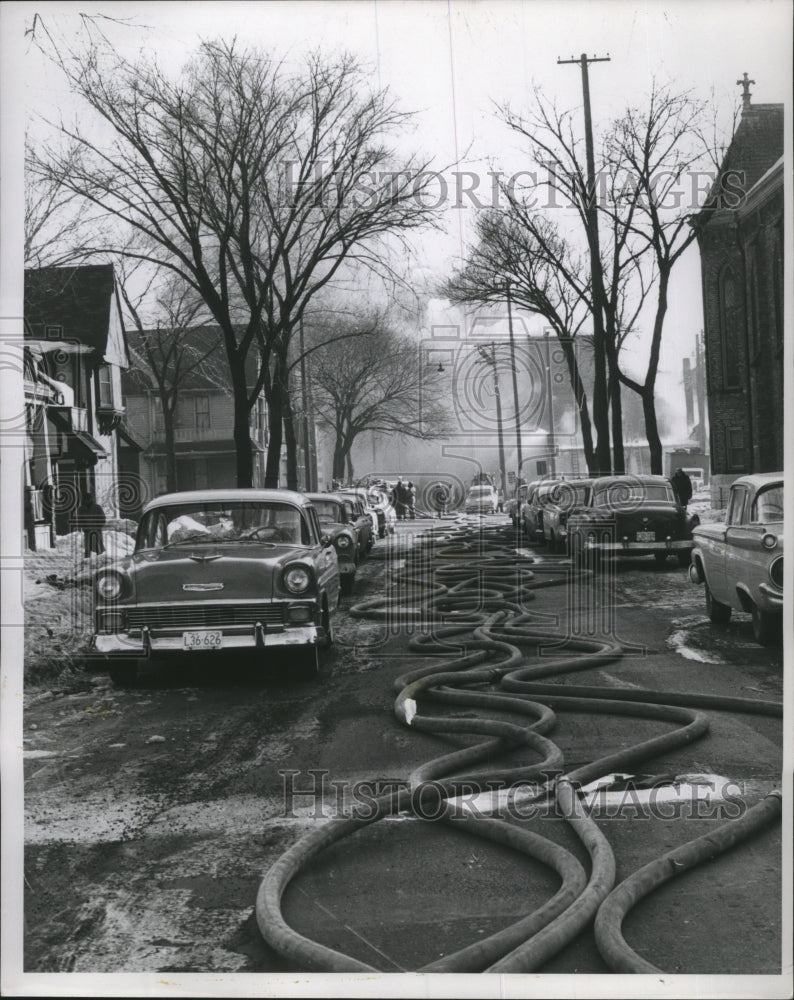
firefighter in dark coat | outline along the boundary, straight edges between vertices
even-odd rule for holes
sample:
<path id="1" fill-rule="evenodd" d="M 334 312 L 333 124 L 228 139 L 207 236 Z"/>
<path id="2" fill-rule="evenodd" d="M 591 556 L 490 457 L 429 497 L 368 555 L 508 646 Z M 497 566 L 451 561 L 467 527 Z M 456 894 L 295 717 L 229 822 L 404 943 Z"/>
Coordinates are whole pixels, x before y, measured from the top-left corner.
<path id="1" fill-rule="evenodd" d="M 76 523 L 78 528 L 84 532 L 84 556 L 89 558 L 92 553 L 101 554 L 105 552 L 103 537 L 103 529 L 106 522 L 106 518 L 104 510 L 91 493 L 87 493 L 84 497 L 81 505 L 76 512 Z"/>
<path id="2" fill-rule="evenodd" d="M 693 490 L 691 480 L 685 471 L 681 468 L 677 468 L 671 480 L 676 495 L 681 505 L 686 508 L 692 496 Z"/>

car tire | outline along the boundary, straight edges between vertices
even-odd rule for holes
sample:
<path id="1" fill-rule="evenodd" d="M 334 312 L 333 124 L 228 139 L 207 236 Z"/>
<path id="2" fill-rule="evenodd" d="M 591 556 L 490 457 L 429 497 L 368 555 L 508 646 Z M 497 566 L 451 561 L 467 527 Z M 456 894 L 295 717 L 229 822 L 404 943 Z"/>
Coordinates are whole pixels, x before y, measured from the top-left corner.
<path id="1" fill-rule="evenodd" d="M 356 574 L 352 573 L 340 578 L 340 591 L 343 596 L 350 596 L 353 591 L 355 583 L 355 578 Z"/>
<path id="2" fill-rule="evenodd" d="M 777 645 L 780 641 L 782 636 L 782 616 L 763 611 L 753 604 L 751 611 L 753 634 L 755 639 L 760 645 L 767 646 Z"/>
<path id="3" fill-rule="evenodd" d="M 704 585 L 705 589 L 706 611 L 711 622 L 715 624 L 727 624 L 730 620 L 732 611 L 731 607 L 716 600 L 713 596 L 707 582 Z"/>
<path id="4" fill-rule="evenodd" d="M 123 689 L 133 688 L 137 684 L 139 675 L 137 659 L 129 660 L 118 660 L 109 664 L 108 669 L 109 676 L 115 687 Z"/>
<path id="5" fill-rule="evenodd" d="M 319 643 L 315 643 L 305 648 L 300 654 L 299 669 L 299 675 L 301 680 L 312 680 L 318 678 L 321 672 L 321 648 Z"/>

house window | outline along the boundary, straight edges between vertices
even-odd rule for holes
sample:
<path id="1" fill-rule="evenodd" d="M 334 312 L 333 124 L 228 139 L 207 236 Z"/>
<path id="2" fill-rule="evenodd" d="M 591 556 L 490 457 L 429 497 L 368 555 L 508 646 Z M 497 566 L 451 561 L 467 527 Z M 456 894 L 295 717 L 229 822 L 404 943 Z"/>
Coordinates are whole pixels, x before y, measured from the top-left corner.
<path id="1" fill-rule="evenodd" d="M 749 306 L 748 313 L 750 340 L 752 347 L 752 361 L 762 348 L 761 337 L 759 305 L 758 268 L 758 259 L 755 244 L 748 250 L 747 263 Z"/>
<path id="2" fill-rule="evenodd" d="M 727 518 L 727 524 L 732 525 L 738 525 L 744 523 L 746 519 L 745 503 L 747 498 L 748 492 L 745 487 L 733 487 L 732 489 Z"/>
<path id="3" fill-rule="evenodd" d="M 166 469 L 164 460 L 157 460 L 155 468 L 155 481 L 156 495 L 162 495 L 168 491 Z"/>
<path id="4" fill-rule="evenodd" d="M 727 466 L 730 471 L 743 471 L 745 464 L 745 451 L 744 432 L 742 427 L 729 427 L 727 430 Z"/>
<path id="5" fill-rule="evenodd" d="M 194 396 L 195 416 L 195 428 L 198 430 L 205 430 L 210 428 L 210 415 L 209 396 L 204 394 Z"/>
<path id="6" fill-rule="evenodd" d="M 110 364 L 100 364 L 98 371 L 98 405 L 101 407 L 112 407 L 113 403 L 113 397 L 112 374 Z"/>
<path id="7" fill-rule="evenodd" d="M 206 489 L 208 486 L 208 472 L 207 459 L 196 459 L 194 463 L 194 489 Z"/>
<path id="8" fill-rule="evenodd" d="M 723 379 L 725 388 L 735 388 L 740 386 L 739 367 L 739 347 L 742 328 L 741 317 L 741 299 L 740 288 L 736 273 L 732 265 L 728 265 L 722 272 L 720 283 L 720 327 L 723 369 Z"/>
<path id="9" fill-rule="evenodd" d="M 50 340 L 63 340 L 63 327 L 60 325 L 45 325 L 45 339 Z"/>
<path id="10" fill-rule="evenodd" d="M 164 433 L 164 420 L 162 402 L 159 397 L 152 397 L 153 411 L 153 424 L 155 432 Z"/>

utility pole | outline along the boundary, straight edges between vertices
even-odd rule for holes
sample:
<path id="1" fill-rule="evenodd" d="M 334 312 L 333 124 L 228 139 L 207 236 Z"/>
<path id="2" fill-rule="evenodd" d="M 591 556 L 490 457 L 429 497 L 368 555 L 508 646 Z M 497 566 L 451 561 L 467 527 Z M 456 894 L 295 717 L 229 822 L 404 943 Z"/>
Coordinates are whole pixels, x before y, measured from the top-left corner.
<path id="1" fill-rule="evenodd" d="M 501 399 L 496 359 L 495 343 L 493 341 L 490 346 L 491 350 L 490 357 L 482 345 L 477 348 L 483 360 L 490 364 L 492 368 L 496 409 L 501 484 L 502 495 L 504 499 L 507 483 L 503 433 Z"/>
<path id="2" fill-rule="evenodd" d="M 514 402 L 517 457 L 517 466 L 515 487 L 517 491 L 520 482 L 522 465 L 523 461 L 522 456 L 520 414 L 517 378 L 515 348 L 512 315 L 511 283 L 507 281 L 506 288 L 510 352 Z"/>
<path id="3" fill-rule="evenodd" d="M 309 428 L 308 388 L 307 383 L 303 319 L 301 318 L 299 325 L 299 338 L 300 360 L 302 404 L 303 413 L 302 418 L 304 465 L 304 489 L 308 492 L 313 491 L 313 477 L 311 471 L 311 444 Z"/>
<path id="4" fill-rule="evenodd" d="M 556 445 L 554 425 L 553 384 L 551 365 L 550 338 L 550 331 L 545 328 L 544 333 L 546 364 L 546 386 L 548 402 L 549 429 L 548 433 L 549 461 L 549 471 L 552 476 L 556 475 Z"/>
<path id="5" fill-rule="evenodd" d="M 606 351 L 607 347 L 604 323 L 604 308 L 606 301 L 601 263 L 593 143 L 588 66 L 592 62 L 610 61 L 610 57 L 589 57 L 583 52 L 579 59 L 558 60 L 558 65 L 579 64 L 581 68 L 584 110 L 587 178 L 587 190 L 585 194 L 585 214 L 590 257 L 593 294 L 594 389 L 593 396 L 593 422 L 597 431 L 596 458 L 599 474 L 609 473 L 612 468 L 608 406 Z"/>

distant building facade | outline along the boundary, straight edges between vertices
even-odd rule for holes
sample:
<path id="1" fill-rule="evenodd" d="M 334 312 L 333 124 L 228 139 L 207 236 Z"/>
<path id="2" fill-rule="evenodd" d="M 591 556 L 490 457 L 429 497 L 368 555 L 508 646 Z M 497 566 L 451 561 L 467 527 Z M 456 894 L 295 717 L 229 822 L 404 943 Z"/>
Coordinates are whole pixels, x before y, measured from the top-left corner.
<path id="1" fill-rule="evenodd" d="M 750 472 L 775 471 L 783 469 L 784 232 L 783 151 L 784 113 L 783 104 L 752 105 L 747 80 L 741 118 L 706 205 L 693 220 L 701 256 L 707 386 L 713 495 L 718 502 L 735 477 Z"/>
<path id="2" fill-rule="evenodd" d="M 234 440 L 234 405 L 231 391 L 223 383 L 224 359 L 220 331 L 198 326 L 192 335 L 192 340 L 205 346 L 215 340 L 218 345 L 217 372 L 211 376 L 204 371 L 195 371 L 180 380 L 174 417 L 174 451 L 176 463 L 176 490 L 232 487 L 236 485 L 236 450 Z M 123 385 L 129 426 L 145 444 L 141 457 L 141 503 L 168 491 L 165 422 L 161 400 L 152 374 L 143 363 L 139 363 L 124 376 Z M 250 439 L 254 470 L 253 486 L 263 486 L 267 433 L 265 400 L 260 395 L 250 413 Z M 253 351 L 248 382 L 253 386 L 256 375 Z"/>

